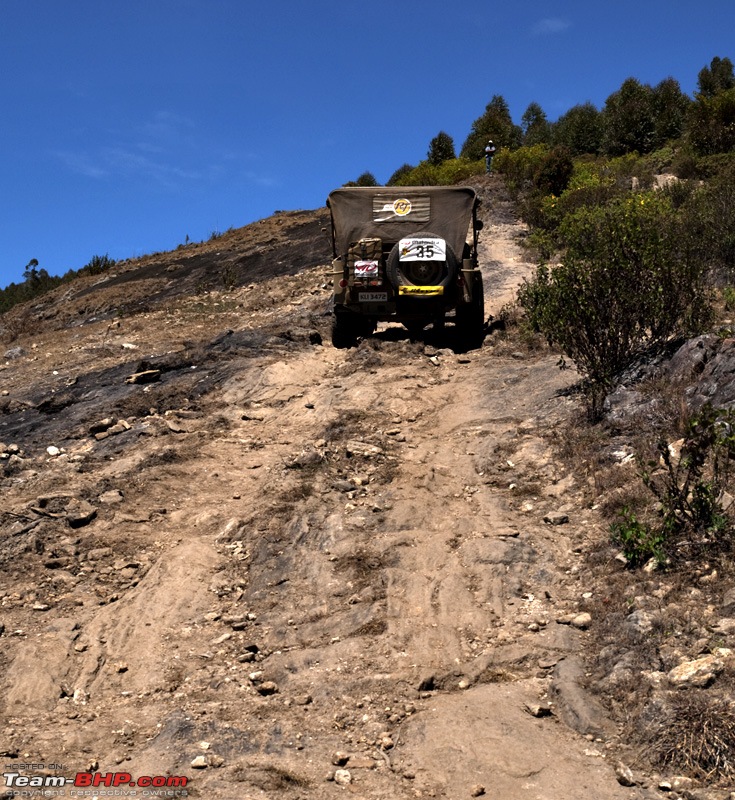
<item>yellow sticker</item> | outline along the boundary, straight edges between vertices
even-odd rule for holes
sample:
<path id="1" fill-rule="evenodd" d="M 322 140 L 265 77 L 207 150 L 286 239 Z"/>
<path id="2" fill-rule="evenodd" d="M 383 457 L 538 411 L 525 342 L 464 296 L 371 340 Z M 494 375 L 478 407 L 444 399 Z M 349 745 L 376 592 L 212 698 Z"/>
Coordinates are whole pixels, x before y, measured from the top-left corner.
<path id="1" fill-rule="evenodd" d="M 411 212 L 412 206 L 410 200 L 403 198 L 405 199 L 398 199 L 393 202 L 393 209 L 394 213 L 398 216 L 406 216 Z"/>
<path id="2" fill-rule="evenodd" d="M 399 295 L 406 296 L 443 296 L 444 286 L 423 286 L 403 285 L 399 287 Z"/>

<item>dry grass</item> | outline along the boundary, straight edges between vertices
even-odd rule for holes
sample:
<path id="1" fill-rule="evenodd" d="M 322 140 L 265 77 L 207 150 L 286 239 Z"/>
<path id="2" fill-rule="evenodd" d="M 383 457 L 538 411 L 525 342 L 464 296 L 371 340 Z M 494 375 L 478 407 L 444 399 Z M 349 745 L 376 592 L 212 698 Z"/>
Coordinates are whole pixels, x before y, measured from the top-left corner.
<path id="1" fill-rule="evenodd" d="M 233 771 L 233 780 L 237 782 L 249 782 L 265 792 L 284 792 L 296 789 L 305 789 L 310 787 L 311 782 L 308 778 L 289 769 L 274 765 L 251 764 L 246 766 L 238 764 Z"/>
<path id="2" fill-rule="evenodd" d="M 37 313 L 26 304 L 14 308 L 0 316 L 0 341 L 10 344 L 22 337 L 31 337 L 39 334 L 42 328 L 41 321 Z"/>
<path id="3" fill-rule="evenodd" d="M 716 696 L 709 692 L 690 690 L 671 694 L 668 720 L 649 729 L 648 734 L 649 739 L 648 754 L 652 761 L 663 769 L 687 774 L 707 783 L 732 779 L 735 774 L 735 702 L 726 697 Z"/>
<path id="4" fill-rule="evenodd" d="M 708 609 L 717 609 L 722 593 L 731 585 L 732 555 L 728 550 L 729 540 L 703 542 L 683 534 L 669 543 L 676 556 L 675 562 L 652 573 L 626 568 L 613 559 L 618 549 L 609 540 L 590 543 L 587 564 L 589 579 L 597 587 L 588 609 L 595 620 L 595 661 L 591 664 L 593 683 L 611 714 L 625 730 L 625 738 L 650 768 L 661 772 L 687 775 L 709 785 L 725 785 L 735 777 L 735 704 L 732 700 L 733 671 L 723 673 L 710 689 L 674 690 L 647 679 L 645 675 L 665 673 L 685 659 L 693 659 L 729 642 L 713 633 Z M 580 484 L 589 487 L 588 499 L 608 522 L 612 522 L 624 506 L 634 510 L 639 520 L 661 525 L 656 499 L 641 478 L 643 467 L 659 460 L 658 441 L 673 442 L 683 437 L 690 415 L 684 403 L 682 386 L 673 386 L 662 378 L 653 378 L 634 387 L 643 397 L 642 413 L 593 426 L 580 419 L 572 419 L 553 432 L 556 454 L 574 471 Z M 637 627 L 630 615 L 636 610 L 648 615 L 649 629 Z M 636 456 L 624 463 L 623 452 Z M 721 576 L 714 584 L 708 580 L 712 574 Z"/>
<path id="5" fill-rule="evenodd" d="M 491 323 L 490 330 L 492 336 L 490 340 L 495 346 L 497 352 L 502 355 L 517 352 L 521 352 L 528 355 L 552 352 L 551 349 L 542 335 L 532 329 L 527 320 L 525 310 L 515 301 L 503 306 Z"/>

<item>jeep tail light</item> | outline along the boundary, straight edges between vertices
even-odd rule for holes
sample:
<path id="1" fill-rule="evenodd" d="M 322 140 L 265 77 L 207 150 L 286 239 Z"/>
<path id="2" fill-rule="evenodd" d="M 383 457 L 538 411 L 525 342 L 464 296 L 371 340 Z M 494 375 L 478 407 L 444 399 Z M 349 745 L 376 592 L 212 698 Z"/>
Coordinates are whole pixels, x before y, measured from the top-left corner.
<path id="1" fill-rule="evenodd" d="M 339 281 L 339 287 L 342 288 L 346 288 L 348 284 L 348 281 L 344 278 Z"/>

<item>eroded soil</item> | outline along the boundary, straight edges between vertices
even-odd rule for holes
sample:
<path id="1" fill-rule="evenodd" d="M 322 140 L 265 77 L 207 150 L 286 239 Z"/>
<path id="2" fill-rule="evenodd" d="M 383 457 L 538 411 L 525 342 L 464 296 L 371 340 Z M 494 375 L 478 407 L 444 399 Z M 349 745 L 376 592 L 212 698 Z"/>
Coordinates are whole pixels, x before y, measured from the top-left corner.
<path id="1" fill-rule="evenodd" d="M 614 775 L 618 733 L 583 689 L 585 624 L 571 624 L 586 588 L 580 576 L 581 551 L 598 521 L 575 504 L 578 488 L 553 457 L 545 434 L 576 402 L 565 390 L 575 381 L 549 353 L 517 353 L 493 330 L 481 349 L 457 356 L 429 332 L 425 341 L 412 341 L 402 328 L 386 327 L 354 350 L 336 350 L 327 343 L 324 213 L 281 216 L 204 244 L 119 267 L 116 277 L 76 283 L 13 322 L 21 350 L 1 369 L 0 430 L 6 475 L 2 484 L 0 750 L 5 768 L 26 774 L 127 773 L 131 776 L 187 776 L 187 788 L 146 790 L 217 799 L 471 797 L 542 800 L 642 798 L 649 789 L 620 786 Z M 497 185 L 481 184 L 485 222 L 482 245 L 488 316 L 495 315 L 530 269 L 519 243 L 524 233 Z"/>

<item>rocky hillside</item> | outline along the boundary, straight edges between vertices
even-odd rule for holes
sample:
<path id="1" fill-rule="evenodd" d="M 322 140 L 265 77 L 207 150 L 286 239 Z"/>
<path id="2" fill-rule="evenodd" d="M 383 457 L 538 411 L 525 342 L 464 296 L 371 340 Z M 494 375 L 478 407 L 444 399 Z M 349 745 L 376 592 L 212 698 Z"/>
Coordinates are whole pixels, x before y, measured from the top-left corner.
<path id="1" fill-rule="evenodd" d="M 0 587 L 0 741 L 7 797 L 31 787 L 54 787 L 55 796 L 91 795 L 204 797 L 219 800 L 364 798 L 495 797 L 505 800 L 632 800 L 671 797 L 727 798 L 729 793 L 676 768 L 655 773 L 645 752 L 632 746 L 621 685 L 641 707 L 649 697 L 661 706 L 675 665 L 707 660 L 712 678 L 686 684 L 706 685 L 732 670 L 728 644 L 735 628 L 705 637 L 672 627 L 675 646 L 656 670 L 636 658 L 661 608 L 678 604 L 680 620 L 687 595 L 665 577 L 647 576 L 630 601 L 629 574 L 609 550 L 607 528 L 587 479 L 560 456 L 559 438 L 578 412 L 573 373 L 557 370 L 557 355 L 490 329 L 483 348 L 458 356 L 432 333 L 416 342 L 401 328 L 386 325 L 352 351 L 328 346 L 326 211 L 283 213 L 202 244 L 117 265 L 108 275 L 84 278 L 2 318 L 6 355 L 0 370 L 0 556 L 4 578 Z M 526 232 L 495 179 L 478 181 L 485 223 L 481 253 L 488 317 L 497 314 L 532 268 L 520 245 Z M 724 618 L 719 594 L 711 615 Z"/>

